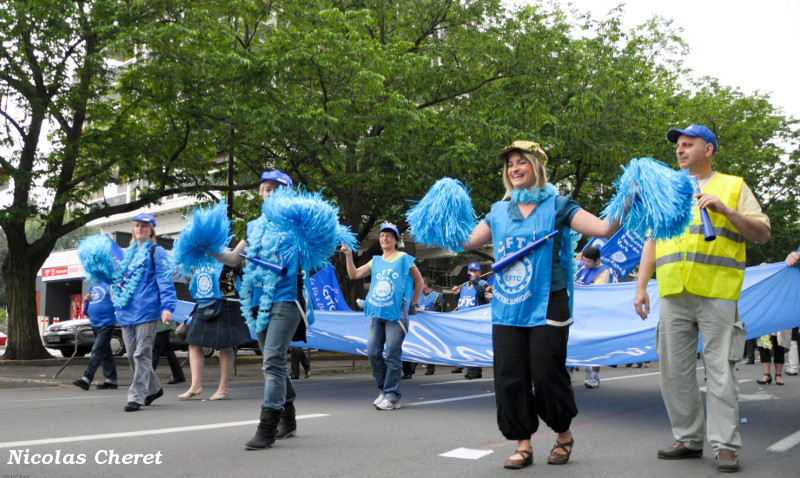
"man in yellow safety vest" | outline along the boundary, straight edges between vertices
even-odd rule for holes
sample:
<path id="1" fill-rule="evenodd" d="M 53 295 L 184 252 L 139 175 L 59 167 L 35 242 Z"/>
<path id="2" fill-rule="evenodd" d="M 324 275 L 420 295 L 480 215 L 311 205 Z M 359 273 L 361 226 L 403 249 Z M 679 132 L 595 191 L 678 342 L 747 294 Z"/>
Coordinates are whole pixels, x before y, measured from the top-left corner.
<path id="1" fill-rule="evenodd" d="M 739 317 L 737 303 L 742 288 L 745 266 L 745 239 L 764 245 L 770 238 L 770 223 L 752 192 L 741 178 L 712 171 L 712 158 L 717 149 L 716 136 L 705 126 L 694 124 L 685 129 L 671 129 L 666 138 L 677 145 L 676 155 L 681 168 L 697 178 L 700 191 L 693 221 L 679 238 L 661 241 L 647 240 L 642 255 L 635 299 L 636 312 L 644 319 L 651 310 L 646 286 L 655 267 L 657 273 L 660 301 L 656 346 L 660 359 L 660 375 L 662 395 L 670 418 L 675 443 L 657 453 L 660 459 L 678 459 L 702 456 L 705 437 L 703 404 L 696 376 L 696 356 L 699 330 L 702 339 L 707 380 L 707 437 L 715 455 L 718 471 L 734 472 L 739 470 L 738 454 L 742 447 L 738 426 L 738 380 L 734 364 L 742 359 L 746 334 Z M 698 208 L 707 209 L 716 236 L 715 240 L 706 242 Z"/>

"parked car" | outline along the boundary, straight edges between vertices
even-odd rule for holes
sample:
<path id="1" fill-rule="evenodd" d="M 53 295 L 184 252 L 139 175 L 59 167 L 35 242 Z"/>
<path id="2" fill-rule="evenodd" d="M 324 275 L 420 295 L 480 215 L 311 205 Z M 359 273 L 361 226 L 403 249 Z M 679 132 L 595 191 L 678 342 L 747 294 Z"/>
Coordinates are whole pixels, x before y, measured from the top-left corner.
<path id="1" fill-rule="evenodd" d="M 76 319 L 50 325 L 43 337 L 44 343 L 47 348 L 59 350 L 63 357 L 71 357 L 74 351 L 76 356 L 82 357 L 91 352 L 95 339 L 89 319 Z M 122 330 L 121 326 L 116 326 L 111 341 L 112 352 L 115 357 L 120 357 L 126 353 L 124 342 L 122 338 Z M 173 330 L 170 334 L 170 346 L 177 351 L 185 351 L 189 348 L 182 340 L 178 339 Z M 216 351 L 212 348 L 204 348 L 205 357 L 211 357 Z M 75 349 L 76 340 L 78 342 L 77 351 Z"/>

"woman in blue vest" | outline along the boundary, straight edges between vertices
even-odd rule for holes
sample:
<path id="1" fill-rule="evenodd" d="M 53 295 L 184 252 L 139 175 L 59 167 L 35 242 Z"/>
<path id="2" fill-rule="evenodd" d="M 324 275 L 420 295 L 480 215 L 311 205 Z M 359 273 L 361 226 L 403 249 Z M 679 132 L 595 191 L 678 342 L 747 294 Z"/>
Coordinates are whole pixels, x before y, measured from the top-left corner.
<path id="1" fill-rule="evenodd" d="M 384 254 L 374 257 L 370 262 L 356 269 L 350 249 L 342 247 L 346 260 L 348 274 L 351 280 L 359 279 L 371 274 L 370 288 L 364 304 L 365 315 L 370 321 L 367 346 L 370 364 L 380 392 L 373 404 L 378 410 L 392 410 L 400 408 L 401 358 L 403 340 L 408 331 L 408 315 L 416 315 L 418 303 L 423 287 L 423 280 L 412 256 L 396 250 L 400 235 L 398 228 L 389 222 L 381 227 L 379 233 L 379 242 Z M 382 354 L 386 345 L 386 359 Z"/>
<path id="2" fill-rule="evenodd" d="M 190 293 L 197 302 L 185 341 L 188 345 L 192 379 L 191 385 L 188 391 L 178 396 L 179 400 L 195 400 L 202 399 L 202 373 L 204 366 L 204 347 L 218 349 L 220 358 L 220 379 L 217 391 L 211 396 L 210 400 L 227 400 L 229 379 L 233 366 L 234 354 L 233 347 L 247 343 L 251 340 L 249 330 L 240 309 L 236 284 L 242 272 L 242 267 L 231 267 L 218 262 L 212 266 L 202 267 L 194 271 L 189 286 Z"/>
<path id="3" fill-rule="evenodd" d="M 156 245 L 155 220 L 152 215 L 143 213 L 134 217 L 133 242 L 125 251 L 123 258 L 115 275 L 111 293 L 116 312 L 117 321 L 121 327 L 128 357 L 133 373 L 133 380 L 128 392 L 128 403 L 124 408 L 126 412 L 138 411 L 142 405 L 149 405 L 164 394 L 160 383 L 152 367 L 152 355 L 158 319 L 165 324 L 170 324 L 177 302 L 175 288 L 165 263 L 167 254 L 163 247 Z"/>
<path id="4" fill-rule="evenodd" d="M 297 282 L 302 276 L 299 270 L 297 255 L 290 257 L 276 257 L 269 261 L 286 267 L 288 272 L 276 282 L 266 328 L 255 331 L 263 356 L 262 370 L 265 378 L 264 399 L 261 405 L 260 421 L 255 436 L 243 446 L 251 450 L 270 448 L 277 439 L 286 438 L 296 433 L 296 412 L 294 403 L 296 396 L 288 371 L 286 357 L 289 345 L 296 332 L 305 334 L 305 327 L 298 328 L 305 319 L 301 312 L 301 305 L 298 301 L 298 293 L 303 293 Z M 247 226 L 247 238 L 243 240 L 231 251 L 210 255 L 224 264 L 233 267 L 244 262 L 239 254 L 245 252 L 245 248 L 256 257 L 259 253 L 264 235 L 263 221 L 269 221 L 263 215 L 257 219 L 249 222 Z M 260 195 L 265 199 L 280 187 L 293 188 L 292 178 L 280 171 L 268 171 L 261 175 Z M 252 286 L 251 304 L 260 304 L 264 292 L 262 284 L 257 283 Z M 258 316 L 259 306 L 254 306 L 252 312 L 254 316 Z M 243 288 L 241 297 L 247 297 Z"/>
<path id="5" fill-rule="evenodd" d="M 117 371 L 111 347 L 111 341 L 116 324 L 116 315 L 109 291 L 111 285 L 93 279 L 85 298 L 86 306 L 84 314 L 89 317 L 95 338 L 88 366 L 81 379 L 73 381 L 73 384 L 85 390 L 89 390 L 97 369 L 102 363 L 105 382 L 95 387 L 99 389 L 117 389 Z"/>
<path id="6" fill-rule="evenodd" d="M 492 206 L 490 215 L 474 229 L 465 249 L 476 249 L 493 242 L 496 261 L 557 229 L 562 232 L 496 275 L 492 305 L 494 372 L 498 426 L 506 439 L 518 441 L 517 451 L 504 464 L 505 468 L 516 469 L 532 464 L 531 436 L 537 431 L 540 417 L 558 436 L 547 460 L 551 465 L 568 463 L 574 441 L 570 428 L 572 419 L 578 412 L 566 365 L 568 326 L 571 322 L 572 252 L 570 245 L 570 227 L 587 236 L 609 237 L 613 231 L 606 222 L 585 211 L 570 196 L 559 196 L 555 188 L 547 182 L 545 167 L 547 156 L 536 142 L 517 141 L 500 151 L 499 156 L 504 165 L 503 179 L 506 190 L 505 198 Z"/>

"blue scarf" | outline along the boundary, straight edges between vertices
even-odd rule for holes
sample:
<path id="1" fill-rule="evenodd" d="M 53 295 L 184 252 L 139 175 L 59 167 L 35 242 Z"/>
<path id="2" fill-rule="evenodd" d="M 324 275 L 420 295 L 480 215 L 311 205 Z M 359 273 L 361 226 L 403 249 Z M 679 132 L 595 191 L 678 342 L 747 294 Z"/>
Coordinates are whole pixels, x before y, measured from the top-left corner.
<path id="1" fill-rule="evenodd" d="M 540 189 L 541 188 L 532 187 L 524 189 L 514 189 L 510 195 L 511 201 L 518 204 L 538 204 L 550 197 L 557 194 L 557 190 L 551 183 L 547 183 L 545 187 Z"/>
<path id="2" fill-rule="evenodd" d="M 112 294 L 112 301 L 115 307 L 119 308 L 123 308 L 127 306 L 136 290 L 144 270 L 144 265 L 150 249 L 153 243 L 145 242 L 140 248 L 137 242 L 125 249 L 123 259 L 119 265 L 113 276 L 114 287 L 114 294 Z M 133 271 L 129 272 L 129 268 L 132 263 L 136 265 Z"/>

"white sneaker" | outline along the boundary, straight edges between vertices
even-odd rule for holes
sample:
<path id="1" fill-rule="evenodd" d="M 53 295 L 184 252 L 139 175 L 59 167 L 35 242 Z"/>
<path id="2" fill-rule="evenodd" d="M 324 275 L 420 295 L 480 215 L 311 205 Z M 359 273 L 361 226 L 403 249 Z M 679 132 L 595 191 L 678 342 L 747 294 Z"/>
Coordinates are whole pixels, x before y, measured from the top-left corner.
<path id="1" fill-rule="evenodd" d="M 385 395 L 384 393 L 380 393 L 380 395 L 374 400 L 373 405 L 377 407 L 380 403 L 384 401 L 385 397 Z"/>
<path id="2" fill-rule="evenodd" d="M 396 402 L 392 402 L 387 399 L 385 399 L 375 407 L 379 410 L 392 410 L 399 409 L 401 408 L 400 399 Z"/>
<path id="3" fill-rule="evenodd" d="M 585 383 L 590 381 L 592 377 L 592 372 L 591 368 L 587 367 L 585 373 Z"/>
<path id="4" fill-rule="evenodd" d="M 585 381 L 585 387 L 589 389 L 595 389 L 599 388 L 600 384 L 600 382 L 599 375 L 596 373 L 592 373 L 592 375 L 590 379 Z"/>

